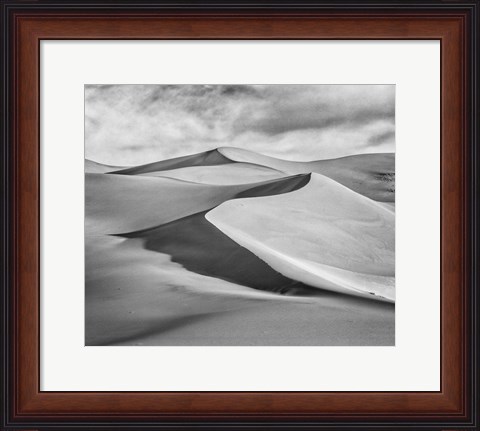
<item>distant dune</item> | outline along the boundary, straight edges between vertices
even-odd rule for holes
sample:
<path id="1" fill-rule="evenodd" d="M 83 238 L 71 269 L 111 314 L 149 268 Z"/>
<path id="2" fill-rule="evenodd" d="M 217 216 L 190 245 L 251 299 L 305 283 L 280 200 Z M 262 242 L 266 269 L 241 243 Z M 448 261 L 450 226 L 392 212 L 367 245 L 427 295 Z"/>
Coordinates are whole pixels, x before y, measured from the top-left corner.
<path id="1" fill-rule="evenodd" d="M 245 163 L 231 163 L 224 165 L 200 166 L 192 166 L 162 171 L 149 172 L 141 175 L 174 178 L 187 181 L 206 184 L 227 185 L 253 183 L 273 179 L 277 179 L 288 175 L 283 172 L 266 167 Z"/>
<path id="2" fill-rule="evenodd" d="M 282 171 L 288 174 L 311 173 L 318 173 L 327 176 L 357 192 L 378 201 L 389 202 L 394 202 L 395 196 L 395 153 L 360 154 L 336 159 L 321 160 L 308 162 L 299 162 L 283 160 L 236 148 L 219 148 L 218 152 L 228 159 L 236 162 L 256 164 Z"/>
<path id="3" fill-rule="evenodd" d="M 106 173 L 121 169 L 123 169 L 123 168 L 116 166 L 111 166 L 102 164 L 86 159 L 85 160 L 85 173 Z"/>
<path id="4" fill-rule="evenodd" d="M 148 228 L 212 208 L 245 188 L 241 186 L 222 187 L 218 186 L 209 186 L 183 182 L 178 180 L 164 178 L 136 177 L 122 175 L 86 174 L 85 180 L 86 186 L 86 194 L 85 201 L 87 217 L 86 222 L 86 227 L 89 232 L 112 234 L 137 230 Z"/>
<path id="5" fill-rule="evenodd" d="M 131 175 L 137 175 L 181 168 L 185 167 L 202 166 L 212 166 L 233 163 L 233 161 L 225 157 L 218 150 L 212 150 L 206 152 L 180 157 L 133 167 L 112 172 L 116 174 Z"/>
<path id="6" fill-rule="evenodd" d="M 146 229 L 213 208 L 226 200 L 234 198 L 242 192 L 253 187 L 266 187 L 275 190 L 289 188 L 284 184 L 302 182 L 308 182 L 308 175 L 289 177 L 259 183 L 222 186 L 191 183 L 169 178 L 153 177 L 94 174 L 86 174 L 85 178 L 86 186 L 86 196 L 85 201 L 87 217 L 86 225 L 89 232 L 116 234 Z"/>
<path id="7" fill-rule="evenodd" d="M 253 182 L 285 176 L 312 172 L 321 174 L 329 177 L 351 189 L 372 199 L 383 202 L 394 202 L 395 196 L 395 155 L 391 153 L 362 154 L 335 159 L 301 162 L 284 160 L 233 147 L 220 147 L 218 149 L 196 154 L 114 171 L 110 173 L 126 175 L 143 175 L 168 177 L 208 184 L 237 184 Z"/>
<path id="8" fill-rule="evenodd" d="M 295 192 L 280 196 L 231 200 L 207 213 L 206 218 L 219 229 L 235 241 L 255 254 L 285 276 L 319 288 L 345 293 L 394 301 L 394 254 L 395 248 L 394 227 L 394 214 L 382 205 L 350 190 L 328 178 L 317 174 L 312 174 L 312 178 L 308 185 Z"/>

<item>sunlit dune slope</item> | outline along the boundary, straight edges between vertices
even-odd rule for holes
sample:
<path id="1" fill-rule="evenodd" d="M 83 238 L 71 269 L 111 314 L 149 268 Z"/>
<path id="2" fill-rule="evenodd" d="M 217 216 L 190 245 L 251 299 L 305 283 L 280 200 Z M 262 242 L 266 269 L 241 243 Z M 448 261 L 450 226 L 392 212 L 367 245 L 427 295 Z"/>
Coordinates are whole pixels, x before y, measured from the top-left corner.
<path id="1" fill-rule="evenodd" d="M 105 165 L 100 163 L 85 159 L 85 173 L 106 173 L 121 169 L 125 169 L 120 167 L 116 166 Z"/>
<path id="2" fill-rule="evenodd" d="M 187 269 L 203 275 L 212 276 L 242 285 L 264 290 L 276 291 L 285 293 L 293 288 L 297 289 L 307 289 L 296 282 L 283 276 L 269 266 L 246 248 L 240 246 L 219 230 L 205 219 L 205 211 L 160 226 L 156 228 L 120 235 L 129 238 L 143 238 L 145 248 L 170 255 L 173 261 L 181 264 Z M 239 197 L 255 197 L 270 196 L 287 193 L 297 190 L 307 184 L 310 179 L 310 175 L 300 175 L 264 184 L 259 185 L 238 194 Z"/>
<path id="3" fill-rule="evenodd" d="M 172 261 L 180 264 L 186 269 L 200 274 L 218 278 L 241 285 L 263 290 L 275 291 L 285 293 L 297 283 L 277 272 L 247 249 L 239 245 L 205 219 L 205 212 L 201 212 L 146 231 L 122 235 L 128 238 L 140 238 L 144 240 L 144 248 L 171 256 Z"/>
<path id="4" fill-rule="evenodd" d="M 85 178 L 86 208 L 86 225 L 87 233 L 102 233 L 113 234 L 141 230 L 169 222 L 196 213 L 210 209 L 229 199 L 235 198 L 241 192 L 257 186 L 274 187 L 285 187 L 285 183 L 308 181 L 308 176 L 304 175 L 259 183 L 224 186 L 199 184 L 172 179 L 122 175 L 86 174 Z M 278 185 L 270 185 L 279 181 Z"/>
<path id="5" fill-rule="evenodd" d="M 357 192 L 378 201 L 385 202 L 395 202 L 395 155 L 391 153 L 361 154 L 340 158 L 305 162 L 289 161 L 267 156 L 247 150 L 231 147 L 221 147 L 214 150 L 114 171 L 110 173 L 129 175 L 142 175 L 168 177 L 208 184 L 238 184 L 249 183 L 296 174 L 313 172 L 327 176 Z"/>
<path id="6" fill-rule="evenodd" d="M 271 168 L 245 163 L 231 163 L 224 165 L 200 166 L 192 166 L 168 170 L 164 170 L 146 173 L 141 175 L 174 178 L 198 183 L 223 185 L 252 183 L 289 176 L 287 174 Z"/>
<path id="7" fill-rule="evenodd" d="M 245 188 L 241 186 L 224 187 L 195 184 L 172 179 L 143 177 L 120 175 L 86 174 L 85 181 L 86 228 L 88 232 L 104 233 L 111 234 L 148 228 L 159 224 L 164 223 L 201 211 L 209 209 L 228 199 Z"/>
<path id="8" fill-rule="evenodd" d="M 378 201 L 389 202 L 394 202 L 395 198 L 395 153 L 360 154 L 341 158 L 306 162 L 300 162 L 278 159 L 242 149 L 229 147 L 218 148 L 219 153 L 230 160 L 240 163 L 255 164 L 285 172 L 287 174 L 312 173 L 319 173 L 329 177 L 357 192 Z"/>
<path id="9" fill-rule="evenodd" d="M 310 182 L 304 187 L 294 192 L 283 195 L 231 200 L 206 213 L 206 219 L 236 242 L 251 251 L 284 276 L 318 288 L 394 302 L 394 247 L 394 213 L 383 205 L 357 193 L 322 175 L 313 174 Z"/>
<path id="10" fill-rule="evenodd" d="M 395 201 L 395 154 L 391 153 L 379 153 L 375 154 L 363 154 L 334 159 L 311 162 L 311 172 L 319 173 L 328 177 L 363 195 L 380 202 L 386 202 L 391 203 Z"/>
<path id="11" fill-rule="evenodd" d="M 137 175 L 175 169 L 186 167 L 199 166 L 213 166 L 233 163 L 233 161 L 225 157 L 218 150 L 213 150 L 205 152 L 166 160 L 133 167 L 112 172 L 116 174 L 131 175 Z"/>
<path id="12" fill-rule="evenodd" d="M 131 239 L 104 235 L 100 237 L 86 237 L 85 274 L 85 345 L 256 345 L 263 346 L 294 345 L 393 345 L 394 308 L 389 304 L 318 290 L 320 296 L 286 296 L 245 287 L 217 278 L 209 277 L 187 270 L 171 260 L 168 255 L 147 250 L 143 248 L 141 239 Z"/>

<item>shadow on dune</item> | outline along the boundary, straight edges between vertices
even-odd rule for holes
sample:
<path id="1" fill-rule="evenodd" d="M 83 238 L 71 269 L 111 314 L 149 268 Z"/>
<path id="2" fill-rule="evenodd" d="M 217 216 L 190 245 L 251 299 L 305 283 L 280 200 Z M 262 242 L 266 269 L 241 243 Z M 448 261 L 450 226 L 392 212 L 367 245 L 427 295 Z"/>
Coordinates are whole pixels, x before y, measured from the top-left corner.
<path id="1" fill-rule="evenodd" d="M 313 292 L 317 290 L 286 277 L 277 272 L 247 249 L 242 247 L 219 230 L 205 218 L 206 210 L 151 229 L 117 235 L 126 238 L 140 238 L 144 240 L 144 245 L 146 249 L 170 255 L 173 261 L 179 263 L 189 270 L 204 275 L 219 278 L 227 281 L 257 289 L 281 293 L 300 293 Z M 284 179 L 257 186 L 237 194 L 235 198 L 241 198 L 267 196 L 286 193 L 297 190 L 307 184 L 310 180 L 310 175 L 298 175 Z"/>
<path id="2" fill-rule="evenodd" d="M 242 164 L 255 165 L 281 172 L 287 175 L 314 173 L 322 174 L 357 192 L 374 200 L 382 202 L 395 202 L 395 153 L 382 153 L 360 154 L 337 158 L 304 162 L 284 160 L 232 147 L 222 147 L 217 149 L 195 154 L 161 161 L 124 169 L 119 169 L 107 172 L 111 174 L 138 175 L 191 167 L 204 167 L 222 165 Z"/>
<path id="3" fill-rule="evenodd" d="M 236 194 L 233 199 L 258 197 L 271 196 L 288 193 L 299 189 L 305 186 L 310 182 L 311 174 L 301 174 L 275 180 L 272 180 L 245 190 Z"/>
<path id="4" fill-rule="evenodd" d="M 200 274 L 219 278 L 231 282 L 258 289 L 283 292 L 295 282 L 281 275 L 252 253 L 236 243 L 205 219 L 205 212 L 201 212 L 146 231 L 122 235 L 128 238 L 142 238 L 146 249 L 170 255 L 173 261 L 179 263 L 187 269 Z"/>
<path id="5" fill-rule="evenodd" d="M 205 152 L 166 160 L 114 171 L 108 173 L 112 174 L 135 175 L 143 174 L 147 173 L 174 169 L 186 167 L 201 166 L 211 166 L 229 164 L 234 162 L 224 156 L 216 150 L 213 150 Z"/>
<path id="6" fill-rule="evenodd" d="M 97 341 L 94 343 L 87 343 L 87 345 L 123 345 L 121 344 L 131 345 L 140 339 L 156 336 L 171 331 L 190 325 L 194 325 L 203 319 L 215 317 L 220 312 L 210 312 L 206 313 L 200 313 L 196 314 L 170 317 L 164 317 L 154 320 L 142 320 L 138 330 L 132 332 L 126 335 L 120 336 L 114 336 L 107 340 Z"/>

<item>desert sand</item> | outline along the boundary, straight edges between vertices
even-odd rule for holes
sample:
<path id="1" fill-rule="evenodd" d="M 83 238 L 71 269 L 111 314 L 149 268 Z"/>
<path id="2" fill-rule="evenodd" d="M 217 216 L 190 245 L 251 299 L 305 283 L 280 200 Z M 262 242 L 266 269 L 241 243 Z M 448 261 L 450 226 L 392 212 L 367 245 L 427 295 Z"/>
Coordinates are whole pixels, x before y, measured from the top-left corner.
<path id="1" fill-rule="evenodd" d="M 242 149 L 229 147 L 222 147 L 217 149 L 201 153 L 109 172 L 126 175 L 138 175 L 163 176 L 187 180 L 194 182 L 201 182 L 217 184 L 227 184 L 247 182 L 257 182 L 259 178 L 271 177 L 278 178 L 284 175 L 304 174 L 313 172 L 323 174 L 348 187 L 375 200 L 385 202 L 394 202 L 395 198 L 394 180 L 395 164 L 395 157 L 394 153 L 363 154 L 328 160 L 302 162 L 283 160 L 267 156 Z"/>
<path id="2" fill-rule="evenodd" d="M 86 285 L 86 345 L 394 345 L 395 290 L 394 281 L 394 154 L 370 154 L 310 162 L 297 162 L 277 159 L 234 148 L 221 148 L 203 153 L 122 169 L 86 161 L 85 281 Z"/>
<path id="3" fill-rule="evenodd" d="M 180 168 L 170 170 L 150 172 L 141 174 L 147 176 L 156 176 L 179 179 L 181 180 L 206 184 L 227 185 L 249 183 L 253 183 L 271 179 L 276 179 L 285 176 L 285 173 L 274 169 L 247 163 L 234 163 L 226 165 L 209 166 L 207 170 L 202 166 L 196 166 Z"/>
<path id="4" fill-rule="evenodd" d="M 378 299 L 394 302 L 394 214 L 383 206 L 322 175 L 312 174 L 309 183 L 300 190 L 280 196 L 229 200 L 206 214 L 206 218 L 219 229 L 242 246 L 252 251 L 273 268 L 285 275 L 314 287 L 360 296 L 373 295 Z"/>
<path id="5" fill-rule="evenodd" d="M 85 173 L 106 173 L 116 171 L 121 169 L 125 169 L 126 168 L 116 166 L 112 166 L 99 163 L 86 159 L 85 160 Z"/>
<path id="6" fill-rule="evenodd" d="M 290 174 L 308 173 L 312 172 L 322 174 L 329 177 L 359 193 L 378 201 L 394 202 L 394 191 L 395 154 L 391 153 L 371 154 L 362 154 L 335 159 L 306 162 L 297 162 L 278 159 L 236 148 L 226 148 L 217 149 L 224 157 L 237 162 L 250 163 L 268 167 Z"/>

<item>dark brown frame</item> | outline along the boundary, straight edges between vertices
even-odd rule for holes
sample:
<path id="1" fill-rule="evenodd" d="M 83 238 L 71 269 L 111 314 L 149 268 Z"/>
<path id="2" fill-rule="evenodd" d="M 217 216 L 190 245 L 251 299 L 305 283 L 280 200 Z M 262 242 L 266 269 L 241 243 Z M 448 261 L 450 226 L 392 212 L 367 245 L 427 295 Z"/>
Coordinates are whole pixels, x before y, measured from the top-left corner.
<path id="1" fill-rule="evenodd" d="M 89 1 L 7 1 L 2 4 L 2 25 L 4 56 L 4 112 L 2 161 L 5 174 L 2 228 L 4 249 L 3 310 L 3 413 L 1 426 L 6 428 L 51 429 L 149 428 L 200 427 L 250 428 L 267 427 L 362 429 L 461 429 L 478 429 L 478 383 L 477 378 L 478 298 L 475 289 L 477 280 L 478 232 L 477 208 L 478 204 L 478 139 L 475 120 L 478 116 L 478 2 L 407 1 L 402 4 L 373 1 L 350 3 L 341 1 L 331 4 L 320 1 L 297 5 L 280 2 L 263 5 L 245 2 L 232 5 L 219 3 L 188 5 L 179 1 L 139 3 L 118 2 L 116 6 Z M 40 202 L 39 44 L 43 39 L 435 39 L 441 41 L 441 390 L 437 392 L 227 392 L 40 392 L 39 387 L 39 299 Z"/>

